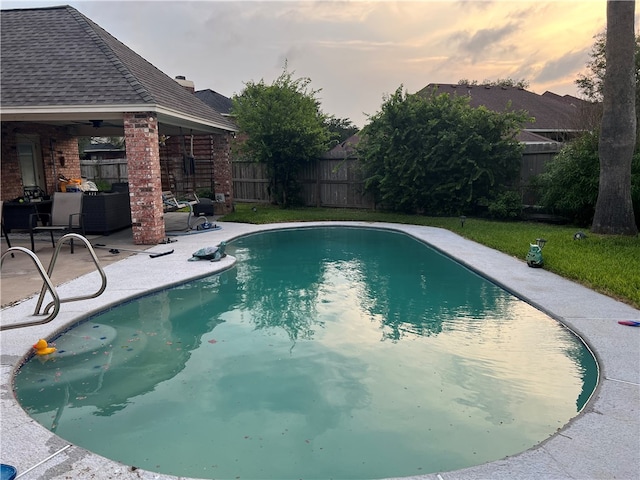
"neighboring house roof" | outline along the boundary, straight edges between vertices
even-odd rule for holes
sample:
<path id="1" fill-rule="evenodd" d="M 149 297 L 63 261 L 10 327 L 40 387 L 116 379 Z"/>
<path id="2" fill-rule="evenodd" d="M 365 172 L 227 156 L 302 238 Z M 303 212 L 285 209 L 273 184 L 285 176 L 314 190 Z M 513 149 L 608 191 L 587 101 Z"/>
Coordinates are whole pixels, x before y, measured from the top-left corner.
<path id="1" fill-rule="evenodd" d="M 327 159 L 344 159 L 356 156 L 356 147 L 360 139 L 359 133 L 353 135 L 337 145 L 321 156 L 322 158 Z"/>
<path id="2" fill-rule="evenodd" d="M 156 112 L 161 128 L 199 128 L 203 131 L 235 131 L 236 127 L 218 112 L 211 108 L 99 26 L 70 6 L 48 8 L 1 10 L 0 50 L 2 66 L 0 83 L 1 113 L 4 121 L 37 121 L 43 123 L 54 123 L 61 113 L 81 124 L 78 120 L 101 119 L 105 125 L 116 123 L 120 127 L 123 112 Z"/>
<path id="3" fill-rule="evenodd" d="M 224 116 L 230 116 L 233 104 L 231 99 L 216 92 L 210 89 L 195 91 L 196 96 L 205 103 L 220 113 Z"/>
<path id="4" fill-rule="evenodd" d="M 430 95 L 433 90 L 438 94 L 445 93 L 470 97 L 470 106 L 476 108 L 482 105 L 492 111 L 503 112 L 508 108 L 513 111 L 525 110 L 535 121 L 526 123 L 523 128 L 531 132 L 573 132 L 583 130 L 582 126 L 584 109 L 588 108 L 591 104 L 576 97 L 567 95 L 563 97 L 549 92 L 539 95 L 521 88 L 483 85 L 434 84 L 430 84 L 416 94 L 421 95 Z"/>

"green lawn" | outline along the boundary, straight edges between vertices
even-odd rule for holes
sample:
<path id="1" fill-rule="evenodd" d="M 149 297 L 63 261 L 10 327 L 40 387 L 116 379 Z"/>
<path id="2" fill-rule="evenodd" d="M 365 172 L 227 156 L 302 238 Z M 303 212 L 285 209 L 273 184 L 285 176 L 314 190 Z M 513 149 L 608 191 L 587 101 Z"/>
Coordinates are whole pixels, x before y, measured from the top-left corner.
<path id="1" fill-rule="evenodd" d="M 529 222 L 502 222 L 468 218 L 462 228 L 460 218 L 447 218 L 381 213 L 364 210 L 317 208 L 299 208 L 281 209 L 272 205 L 237 204 L 235 212 L 224 216 L 223 221 L 259 224 L 302 221 L 355 221 L 386 222 L 432 226 L 445 228 L 467 238 L 523 260 L 528 252 L 529 243 L 538 238 L 545 238 L 547 243 L 543 250 L 544 268 L 640 309 L 640 237 L 624 237 L 595 235 L 573 226 L 560 226 Z M 585 240 L 574 240 L 574 235 L 578 230 L 588 234 Z"/>

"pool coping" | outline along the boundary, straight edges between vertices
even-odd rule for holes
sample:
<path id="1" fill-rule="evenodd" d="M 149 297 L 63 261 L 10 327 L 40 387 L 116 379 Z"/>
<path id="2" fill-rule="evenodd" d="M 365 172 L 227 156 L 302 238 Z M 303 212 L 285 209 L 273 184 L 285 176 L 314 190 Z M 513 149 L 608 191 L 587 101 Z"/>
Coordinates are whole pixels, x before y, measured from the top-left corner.
<path id="1" fill-rule="evenodd" d="M 583 411 L 555 434 L 533 448 L 504 459 L 464 469 L 402 478 L 415 480 L 484 479 L 552 479 L 639 478 L 640 464 L 640 329 L 618 325 L 617 320 L 640 320 L 639 310 L 544 270 L 527 267 L 524 258 L 530 239 L 523 239 L 523 258 L 511 257 L 439 228 L 387 223 L 352 222 L 314 222 L 255 225 L 218 222 L 222 229 L 191 237 L 180 237 L 179 242 L 172 244 L 175 254 L 151 260 L 145 255 L 134 255 L 104 268 L 109 283 L 103 295 L 95 299 L 62 304 L 58 317 L 50 324 L 5 331 L 0 335 L 0 412 L 2 439 L 0 446 L 0 461 L 17 467 L 21 479 L 27 480 L 36 478 L 149 479 L 169 480 L 183 478 L 146 471 L 110 460 L 68 443 L 31 419 L 18 404 L 13 394 L 11 381 L 15 370 L 38 338 L 50 338 L 80 319 L 131 298 L 233 267 L 235 259 L 229 256 L 218 262 L 185 262 L 195 250 L 250 234 L 274 229 L 322 226 L 343 226 L 387 229 L 406 233 L 426 243 L 494 282 L 560 321 L 586 341 L 598 360 L 600 368 L 599 385 Z M 59 293 L 63 298 L 86 294 L 99 280 L 98 273 L 90 273 L 60 286 Z M 1 310 L 2 324 L 22 322 L 33 314 L 36 297 Z M 149 250 L 161 251 L 167 247 L 159 245 Z"/>

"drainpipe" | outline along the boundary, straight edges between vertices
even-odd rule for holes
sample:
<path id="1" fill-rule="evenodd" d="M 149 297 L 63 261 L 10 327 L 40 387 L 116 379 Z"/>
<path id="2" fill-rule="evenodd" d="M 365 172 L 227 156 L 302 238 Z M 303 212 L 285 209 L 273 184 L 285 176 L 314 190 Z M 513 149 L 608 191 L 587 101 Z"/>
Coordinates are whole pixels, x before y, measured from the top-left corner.
<path id="1" fill-rule="evenodd" d="M 58 179 L 57 169 L 55 160 L 55 156 L 54 147 L 56 142 L 54 138 L 50 138 L 50 151 L 51 159 L 53 167 L 54 190 L 55 192 L 58 189 L 54 186 L 57 185 Z"/>

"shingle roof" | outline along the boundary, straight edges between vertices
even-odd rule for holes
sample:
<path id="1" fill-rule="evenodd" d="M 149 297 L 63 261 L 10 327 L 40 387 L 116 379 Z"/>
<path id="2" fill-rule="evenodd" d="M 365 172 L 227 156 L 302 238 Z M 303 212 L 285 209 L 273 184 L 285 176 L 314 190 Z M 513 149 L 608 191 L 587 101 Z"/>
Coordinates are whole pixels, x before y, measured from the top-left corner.
<path id="1" fill-rule="evenodd" d="M 79 106 L 123 106 L 123 111 L 129 111 L 124 107 L 134 105 L 155 107 L 178 115 L 188 115 L 227 130 L 235 130 L 234 126 L 219 113 L 209 107 L 167 75 L 162 72 L 92 21 L 70 6 L 46 8 L 6 10 L 1 11 L 0 47 L 2 64 L 0 86 L 2 107 Z"/>
<path id="2" fill-rule="evenodd" d="M 339 144 L 335 146 L 330 150 L 322 155 L 321 157 L 325 159 L 344 159 L 352 157 L 357 154 L 356 147 L 360 140 L 360 135 L 356 133 Z"/>
<path id="3" fill-rule="evenodd" d="M 512 111 L 526 110 L 536 121 L 525 124 L 524 128 L 533 131 L 563 131 L 582 130 L 581 124 L 583 109 L 588 107 L 589 103 L 576 97 L 567 95 L 563 97 L 549 92 L 539 95 L 521 88 L 481 85 L 433 84 L 429 85 L 416 93 L 420 95 L 430 95 L 435 87 L 437 94 L 446 93 L 453 95 L 460 95 L 469 96 L 471 106 L 475 108 L 483 105 L 490 110 L 500 112 L 505 110 L 509 104 Z"/>
<path id="4" fill-rule="evenodd" d="M 203 90 L 195 91 L 195 95 L 201 100 L 214 109 L 220 113 L 224 115 L 230 115 L 233 104 L 231 99 L 210 89 Z"/>

